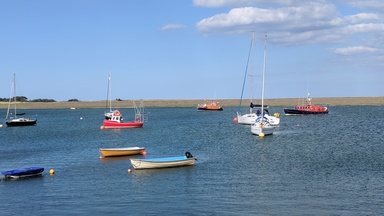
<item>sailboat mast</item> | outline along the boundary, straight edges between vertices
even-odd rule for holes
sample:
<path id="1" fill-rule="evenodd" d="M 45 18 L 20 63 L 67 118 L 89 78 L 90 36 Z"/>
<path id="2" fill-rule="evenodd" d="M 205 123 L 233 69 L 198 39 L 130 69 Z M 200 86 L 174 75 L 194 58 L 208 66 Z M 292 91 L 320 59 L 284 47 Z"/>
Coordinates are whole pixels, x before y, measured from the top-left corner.
<path id="1" fill-rule="evenodd" d="M 245 84 L 248 71 L 249 66 L 249 62 L 251 55 L 254 39 L 253 36 L 251 42 L 248 55 L 247 62 L 245 70 L 245 72 L 244 76 L 242 89 L 241 94 L 239 106 L 238 110 L 240 110 L 242 103 L 243 96 Z"/>
<path id="2" fill-rule="evenodd" d="M 250 77 L 250 94 L 251 100 L 250 98 L 250 103 L 253 104 L 253 84 L 254 80 L 253 82 L 254 76 L 254 63 L 255 59 L 254 54 L 255 56 L 254 47 L 254 43 L 255 35 L 253 31 L 252 33 L 252 46 L 251 50 L 252 48 L 251 55 L 251 65 L 250 72 L 251 70 Z M 250 109 L 250 113 L 253 113 L 253 108 L 251 105 Z"/>
<path id="3" fill-rule="evenodd" d="M 264 62 L 263 67 L 262 84 L 262 101 L 261 116 L 263 122 L 264 108 L 264 95 L 265 81 L 266 65 L 266 47 L 267 39 L 267 35 L 265 35 L 265 39 L 264 52 Z"/>
<path id="4" fill-rule="evenodd" d="M 15 91 L 14 88 L 15 90 L 14 86 L 15 78 L 14 79 L 13 77 L 13 82 L 12 82 L 9 100 L 8 106 L 6 119 L 9 119 L 9 113 L 11 106 L 12 100 L 13 100 L 15 99 L 11 96 L 13 95 Z M 15 77 L 15 75 L 13 76 Z"/>
<path id="5" fill-rule="evenodd" d="M 14 114 L 15 118 L 17 114 L 16 104 L 17 100 L 16 97 L 17 99 L 16 92 L 16 77 L 14 73 L 13 83 L 13 87 L 14 93 L 13 91 L 14 99 Z"/>
<path id="6" fill-rule="evenodd" d="M 112 112 L 111 103 L 111 74 L 109 74 L 108 81 L 107 94 L 106 109 L 107 111 L 108 109 L 108 104 L 109 106 L 109 111 Z"/>

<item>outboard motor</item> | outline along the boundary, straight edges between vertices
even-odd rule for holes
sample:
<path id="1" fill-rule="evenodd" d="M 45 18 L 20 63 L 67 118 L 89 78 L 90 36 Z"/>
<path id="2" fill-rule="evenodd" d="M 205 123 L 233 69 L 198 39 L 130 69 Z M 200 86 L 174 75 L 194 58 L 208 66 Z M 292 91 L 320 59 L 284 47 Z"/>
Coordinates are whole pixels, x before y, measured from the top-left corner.
<path id="1" fill-rule="evenodd" d="M 185 154 L 186 157 L 189 158 L 193 158 L 193 155 L 189 152 L 187 151 Z"/>

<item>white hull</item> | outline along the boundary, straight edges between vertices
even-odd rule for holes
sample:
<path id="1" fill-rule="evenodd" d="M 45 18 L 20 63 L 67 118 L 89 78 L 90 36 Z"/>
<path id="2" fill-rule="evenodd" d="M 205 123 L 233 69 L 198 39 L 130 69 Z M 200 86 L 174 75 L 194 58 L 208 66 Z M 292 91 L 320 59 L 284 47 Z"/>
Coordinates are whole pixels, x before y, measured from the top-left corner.
<path id="1" fill-rule="evenodd" d="M 6 175 L 5 178 L 11 178 L 16 179 L 28 177 L 37 176 L 42 175 L 43 172 L 38 173 L 25 175 Z"/>
<path id="2" fill-rule="evenodd" d="M 252 134 L 256 135 L 260 135 L 262 132 L 265 135 L 272 135 L 276 127 L 266 124 L 261 124 L 259 121 L 251 126 L 251 130 Z"/>
<path id="3" fill-rule="evenodd" d="M 237 120 L 239 124 L 251 125 L 255 124 L 256 120 L 259 116 L 256 115 L 256 113 L 253 113 L 242 115 L 239 113 L 237 113 Z M 279 125 L 280 121 L 280 118 L 273 116 L 268 115 L 264 115 L 268 120 L 270 124 L 270 125 L 275 126 Z"/>
<path id="4" fill-rule="evenodd" d="M 279 125 L 280 121 L 280 118 L 273 116 L 268 116 L 270 115 L 266 116 L 265 116 L 268 120 L 271 126 L 275 126 Z"/>
<path id="5" fill-rule="evenodd" d="M 255 123 L 257 116 L 255 113 L 253 113 L 242 115 L 239 113 L 237 113 L 237 121 L 240 125 L 241 124 L 251 125 Z"/>
<path id="6" fill-rule="evenodd" d="M 164 168 L 172 167 L 189 166 L 194 165 L 195 158 L 187 158 L 185 157 L 184 159 L 180 158 L 179 160 L 175 160 L 171 157 L 170 160 L 162 160 L 152 159 L 154 160 L 148 159 L 130 159 L 131 163 L 132 166 L 136 169 L 145 169 Z"/>

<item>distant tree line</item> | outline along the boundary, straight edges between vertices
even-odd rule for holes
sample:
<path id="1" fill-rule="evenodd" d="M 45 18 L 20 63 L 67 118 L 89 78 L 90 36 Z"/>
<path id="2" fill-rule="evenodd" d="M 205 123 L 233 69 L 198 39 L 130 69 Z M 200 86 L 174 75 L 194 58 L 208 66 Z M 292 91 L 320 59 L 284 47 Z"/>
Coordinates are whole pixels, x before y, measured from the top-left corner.
<path id="1" fill-rule="evenodd" d="M 28 100 L 28 98 L 24 96 L 16 96 L 16 101 L 21 102 L 27 102 Z M 3 101 L 8 101 L 11 99 L 9 98 L 0 98 L 0 101 L 5 102 Z M 10 100 L 14 101 L 15 99 L 15 97 L 14 97 Z"/>
<path id="2" fill-rule="evenodd" d="M 28 100 L 28 98 L 24 96 L 16 96 L 16 101 L 19 102 L 56 102 L 56 100 L 52 99 L 38 99 Z M 9 98 L 0 98 L 0 102 L 8 102 L 9 100 Z M 79 100 L 74 98 L 72 99 L 70 99 L 66 102 L 79 102 Z M 13 97 L 11 101 L 14 101 L 15 99 L 15 97 Z M 115 100 L 121 101 L 123 100 L 119 99 L 121 98 Z"/>
<path id="3" fill-rule="evenodd" d="M 53 99 L 40 99 L 28 100 L 28 98 L 24 96 L 16 96 L 16 101 L 19 102 L 57 102 Z M 11 99 L 9 98 L 0 98 L 0 102 L 7 102 Z M 11 100 L 11 101 L 15 101 L 15 97 L 14 96 Z"/>
<path id="4" fill-rule="evenodd" d="M 51 99 L 35 99 L 33 100 L 29 101 L 31 102 L 57 102 L 55 100 Z"/>

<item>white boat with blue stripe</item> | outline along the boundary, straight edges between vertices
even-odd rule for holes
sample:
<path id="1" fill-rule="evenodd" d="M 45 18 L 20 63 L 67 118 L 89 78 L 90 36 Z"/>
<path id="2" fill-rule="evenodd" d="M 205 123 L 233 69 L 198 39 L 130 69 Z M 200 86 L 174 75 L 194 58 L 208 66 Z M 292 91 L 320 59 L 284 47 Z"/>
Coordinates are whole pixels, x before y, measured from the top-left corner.
<path id="1" fill-rule="evenodd" d="M 184 156 L 169 157 L 161 158 L 141 159 L 130 159 L 132 167 L 137 170 L 140 169 L 148 169 L 167 168 L 174 167 L 189 166 L 194 165 L 196 158 L 194 158 L 190 152 L 186 152 Z"/>

